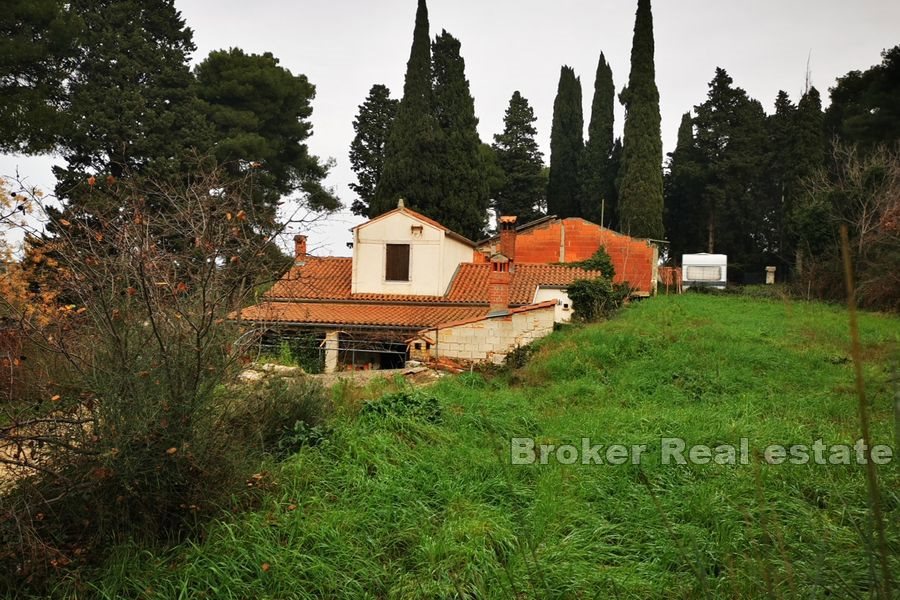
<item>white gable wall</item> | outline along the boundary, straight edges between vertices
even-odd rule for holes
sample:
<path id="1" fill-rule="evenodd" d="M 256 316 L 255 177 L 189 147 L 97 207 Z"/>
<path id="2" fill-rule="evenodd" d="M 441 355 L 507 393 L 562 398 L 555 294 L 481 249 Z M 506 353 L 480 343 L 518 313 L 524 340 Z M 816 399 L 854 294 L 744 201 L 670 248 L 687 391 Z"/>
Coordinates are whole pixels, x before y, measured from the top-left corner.
<path id="1" fill-rule="evenodd" d="M 396 212 L 361 225 L 355 231 L 352 272 L 352 293 L 400 294 L 407 295 L 443 295 L 459 263 L 472 261 L 473 249 L 467 245 L 447 236 L 444 230 L 419 220 L 404 212 Z M 410 244 L 410 276 L 408 282 L 386 281 L 385 276 L 386 244 Z"/>
<path id="2" fill-rule="evenodd" d="M 538 286 L 532 303 L 537 304 L 550 300 L 554 300 L 558 303 L 555 308 L 555 322 L 560 323 L 565 323 L 570 321 L 574 312 L 571 300 L 568 295 L 567 290 L 554 287 L 544 287 Z"/>

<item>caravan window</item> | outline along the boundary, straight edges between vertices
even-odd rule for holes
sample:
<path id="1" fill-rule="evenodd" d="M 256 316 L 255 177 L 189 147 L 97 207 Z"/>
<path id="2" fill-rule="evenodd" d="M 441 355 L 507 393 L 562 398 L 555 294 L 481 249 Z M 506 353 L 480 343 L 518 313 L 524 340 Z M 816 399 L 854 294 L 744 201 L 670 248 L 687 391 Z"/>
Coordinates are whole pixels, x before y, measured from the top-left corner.
<path id="1" fill-rule="evenodd" d="M 721 278 L 721 266 L 687 266 L 686 280 L 691 281 L 719 281 Z"/>

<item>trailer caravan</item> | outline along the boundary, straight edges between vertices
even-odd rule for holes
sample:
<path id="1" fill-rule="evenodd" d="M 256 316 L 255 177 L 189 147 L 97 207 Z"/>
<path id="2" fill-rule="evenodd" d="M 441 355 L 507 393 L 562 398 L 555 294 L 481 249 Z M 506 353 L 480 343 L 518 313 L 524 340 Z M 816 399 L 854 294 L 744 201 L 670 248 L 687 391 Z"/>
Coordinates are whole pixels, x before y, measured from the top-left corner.
<path id="1" fill-rule="evenodd" d="M 727 280 L 727 255 L 719 254 L 697 253 L 699 254 L 686 254 L 682 256 L 682 286 L 684 290 L 694 286 L 713 287 L 719 289 L 725 289 Z"/>

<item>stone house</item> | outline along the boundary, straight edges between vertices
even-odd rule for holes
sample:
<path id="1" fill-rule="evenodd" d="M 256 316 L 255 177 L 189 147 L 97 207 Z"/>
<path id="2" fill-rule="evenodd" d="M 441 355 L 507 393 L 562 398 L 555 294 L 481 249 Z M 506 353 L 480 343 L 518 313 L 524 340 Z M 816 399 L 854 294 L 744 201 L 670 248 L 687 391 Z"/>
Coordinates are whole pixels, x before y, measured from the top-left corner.
<path id="1" fill-rule="evenodd" d="M 257 327 L 271 340 L 302 336 L 324 352 L 325 371 L 401 367 L 408 358 L 431 359 L 446 357 L 460 362 L 501 361 L 510 350 L 552 332 L 554 323 L 569 320 L 572 311 L 565 288 L 575 280 L 598 277 L 600 272 L 543 261 L 520 260 L 522 234 L 513 216 L 501 216 L 497 238 L 478 244 L 407 207 L 401 201 L 397 208 L 353 228 L 352 257 L 318 257 L 308 254 L 306 236 L 295 236 L 295 263 L 264 295 L 261 303 L 245 308 L 235 317 Z M 527 258 L 533 256 L 528 242 L 525 246 Z"/>

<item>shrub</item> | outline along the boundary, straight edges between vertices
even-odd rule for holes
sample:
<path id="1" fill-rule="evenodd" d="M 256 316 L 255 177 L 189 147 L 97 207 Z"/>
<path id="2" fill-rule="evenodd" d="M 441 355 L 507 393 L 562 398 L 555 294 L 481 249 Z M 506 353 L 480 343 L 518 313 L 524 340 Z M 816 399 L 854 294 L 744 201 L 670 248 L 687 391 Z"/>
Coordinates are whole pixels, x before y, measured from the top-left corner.
<path id="1" fill-rule="evenodd" d="M 605 278 L 577 280 L 568 286 L 568 294 L 573 304 L 575 318 L 584 322 L 588 322 L 607 317 L 621 307 L 630 294 L 630 289 L 627 283 L 615 284 Z"/>
<path id="2" fill-rule="evenodd" d="M 377 400 L 367 402 L 363 407 L 362 414 L 367 415 L 388 416 L 410 418 L 431 423 L 439 423 L 442 419 L 442 412 L 440 404 L 436 397 L 421 390 L 413 390 L 411 391 L 403 391 L 386 394 Z"/>
<path id="3" fill-rule="evenodd" d="M 612 260 L 602 245 L 591 257 L 583 261 L 568 263 L 569 266 L 580 267 L 587 270 L 598 270 L 606 280 L 613 280 L 615 276 L 615 269 Z"/>

